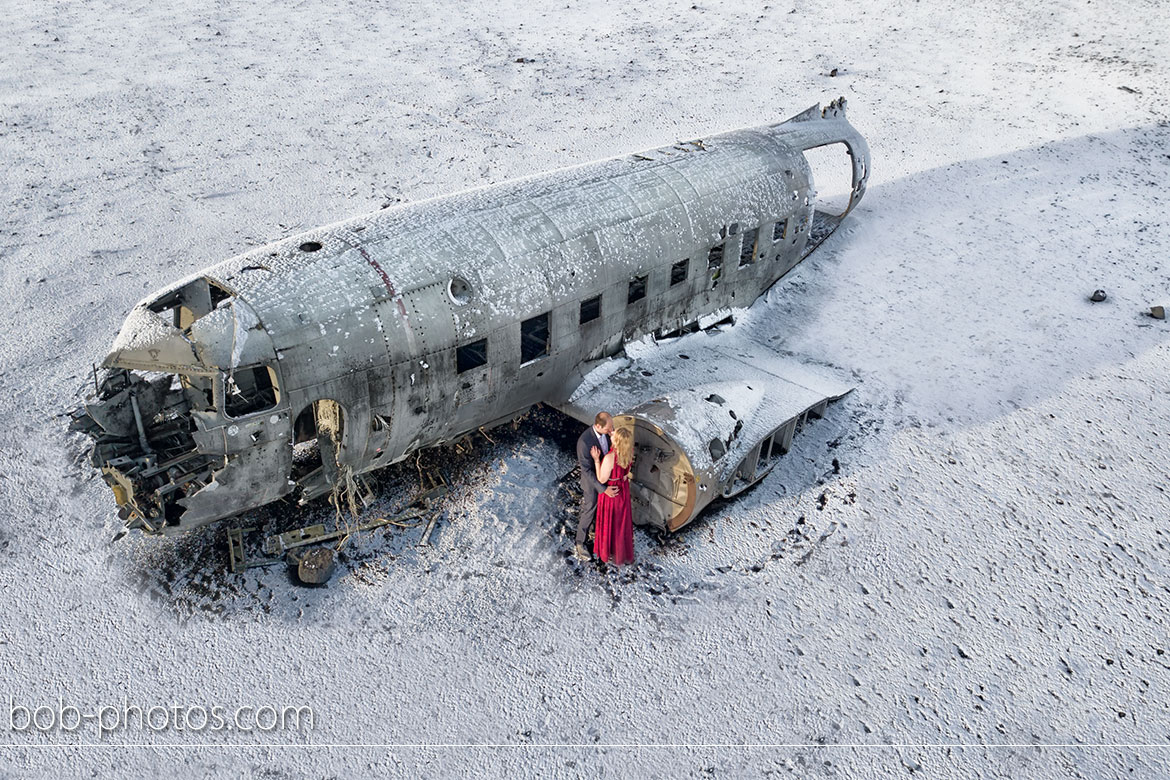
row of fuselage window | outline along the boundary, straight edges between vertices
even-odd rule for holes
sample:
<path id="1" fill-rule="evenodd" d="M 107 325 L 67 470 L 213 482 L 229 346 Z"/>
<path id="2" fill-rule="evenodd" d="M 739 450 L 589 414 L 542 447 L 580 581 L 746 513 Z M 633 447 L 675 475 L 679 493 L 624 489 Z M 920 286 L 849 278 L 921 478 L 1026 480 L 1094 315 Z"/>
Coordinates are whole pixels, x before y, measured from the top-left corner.
<path id="1" fill-rule="evenodd" d="M 550 314 L 546 312 L 521 323 L 521 365 L 550 354 Z M 485 365 L 488 361 L 486 338 L 456 348 L 456 372 L 463 373 Z M 708 272 L 716 284 L 722 267 L 727 241 L 737 239 L 738 224 L 730 224 L 721 230 L 722 240 L 708 251 Z M 743 240 L 740 246 L 739 267 L 753 264 L 758 258 L 759 228 L 750 228 L 743 232 Z M 579 324 L 584 325 L 601 317 L 601 295 L 597 295 L 581 302 Z M 648 274 L 630 279 L 627 292 L 627 306 L 647 297 Z M 686 281 L 689 274 L 690 258 L 686 258 L 671 265 L 669 286 L 673 287 Z M 786 238 L 788 219 L 781 219 L 773 225 L 772 244 L 778 244 Z M 803 221 L 797 232 L 804 229 Z"/>

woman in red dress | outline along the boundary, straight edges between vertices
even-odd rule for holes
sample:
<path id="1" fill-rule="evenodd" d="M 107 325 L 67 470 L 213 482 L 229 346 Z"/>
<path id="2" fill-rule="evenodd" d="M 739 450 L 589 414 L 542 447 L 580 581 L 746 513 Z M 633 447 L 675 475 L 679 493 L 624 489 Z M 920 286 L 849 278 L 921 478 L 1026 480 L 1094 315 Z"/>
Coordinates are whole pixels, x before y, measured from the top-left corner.
<path id="1" fill-rule="evenodd" d="M 634 562 L 630 482 L 633 453 L 633 434 L 628 428 L 618 428 L 612 435 L 613 448 L 602 458 L 598 447 L 592 449 L 597 481 L 618 487 L 618 495 L 611 497 L 602 492 L 598 497 L 595 531 L 594 551 L 600 560 L 620 565 Z"/>

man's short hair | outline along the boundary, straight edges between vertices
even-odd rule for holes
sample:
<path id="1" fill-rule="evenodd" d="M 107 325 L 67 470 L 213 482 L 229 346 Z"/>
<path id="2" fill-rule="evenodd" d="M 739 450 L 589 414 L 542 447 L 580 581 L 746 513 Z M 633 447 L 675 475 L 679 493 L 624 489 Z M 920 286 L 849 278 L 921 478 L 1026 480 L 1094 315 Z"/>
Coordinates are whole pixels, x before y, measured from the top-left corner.
<path id="1" fill-rule="evenodd" d="M 612 420 L 611 416 L 608 412 L 602 411 L 596 415 L 594 425 L 603 428 L 610 424 Z"/>

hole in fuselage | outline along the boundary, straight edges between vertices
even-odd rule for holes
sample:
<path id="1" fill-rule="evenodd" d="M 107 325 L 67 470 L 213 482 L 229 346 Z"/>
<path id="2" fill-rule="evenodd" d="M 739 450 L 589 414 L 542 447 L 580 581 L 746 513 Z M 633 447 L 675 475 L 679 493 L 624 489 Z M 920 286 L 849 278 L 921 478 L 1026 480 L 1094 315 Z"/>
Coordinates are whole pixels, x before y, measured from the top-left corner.
<path id="1" fill-rule="evenodd" d="M 294 420 L 291 479 L 298 482 L 309 477 L 329 464 L 332 469 L 337 462 L 339 448 L 343 439 L 344 413 L 340 405 L 330 399 L 321 399 L 305 407 Z"/>
<path id="2" fill-rule="evenodd" d="M 448 294 L 453 303 L 457 305 L 465 305 L 472 299 L 473 291 L 469 281 L 457 276 L 451 279 L 448 284 Z"/>
<path id="3" fill-rule="evenodd" d="M 839 216 L 847 209 L 853 186 L 853 160 L 845 143 L 835 143 L 806 150 L 804 154 L 812 172 L 812 182 L 815 189 L 815 209 L 830 217 Z"/>

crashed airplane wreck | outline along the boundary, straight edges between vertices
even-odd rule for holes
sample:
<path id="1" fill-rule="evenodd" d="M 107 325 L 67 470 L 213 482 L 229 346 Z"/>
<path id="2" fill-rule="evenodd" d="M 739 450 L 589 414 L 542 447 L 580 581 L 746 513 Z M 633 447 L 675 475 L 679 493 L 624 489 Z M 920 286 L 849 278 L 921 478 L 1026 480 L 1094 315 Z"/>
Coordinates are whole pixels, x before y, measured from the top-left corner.
<path id="1" fill-rule="evenodd" d="M 179 533 L 291 495 L 306 502 L 417 452 L 508 421 L 542 401 L 588 424 L 602 408 L 636 429 L 635 518 L 671 531 L 688 524 L 716 497 L 731 496 L 759 481 L 791 444 L 796 428 L 850 388 L 767 348 L 698 334 L 637 352 L 623 347 L 648 335 L 660 339 L 710 328 L 756 299 L 825 239 L 864 195 L 869 165 L 868 146 L 847 120 L 843 98 L 778 123 L 677 144 L 376 212 L 288 238 L 226 260 L 147 297 L 131 310 L 96 378 L 96 395 L 74 414 L 74 426 L 94 438 L 93 462 L 112 489 L 127 527 L 151 534 Z M 848 156 L 852 185 L 847 206 L 837 216 L 817 209 L 807 149 L 840 144 Z"/>

